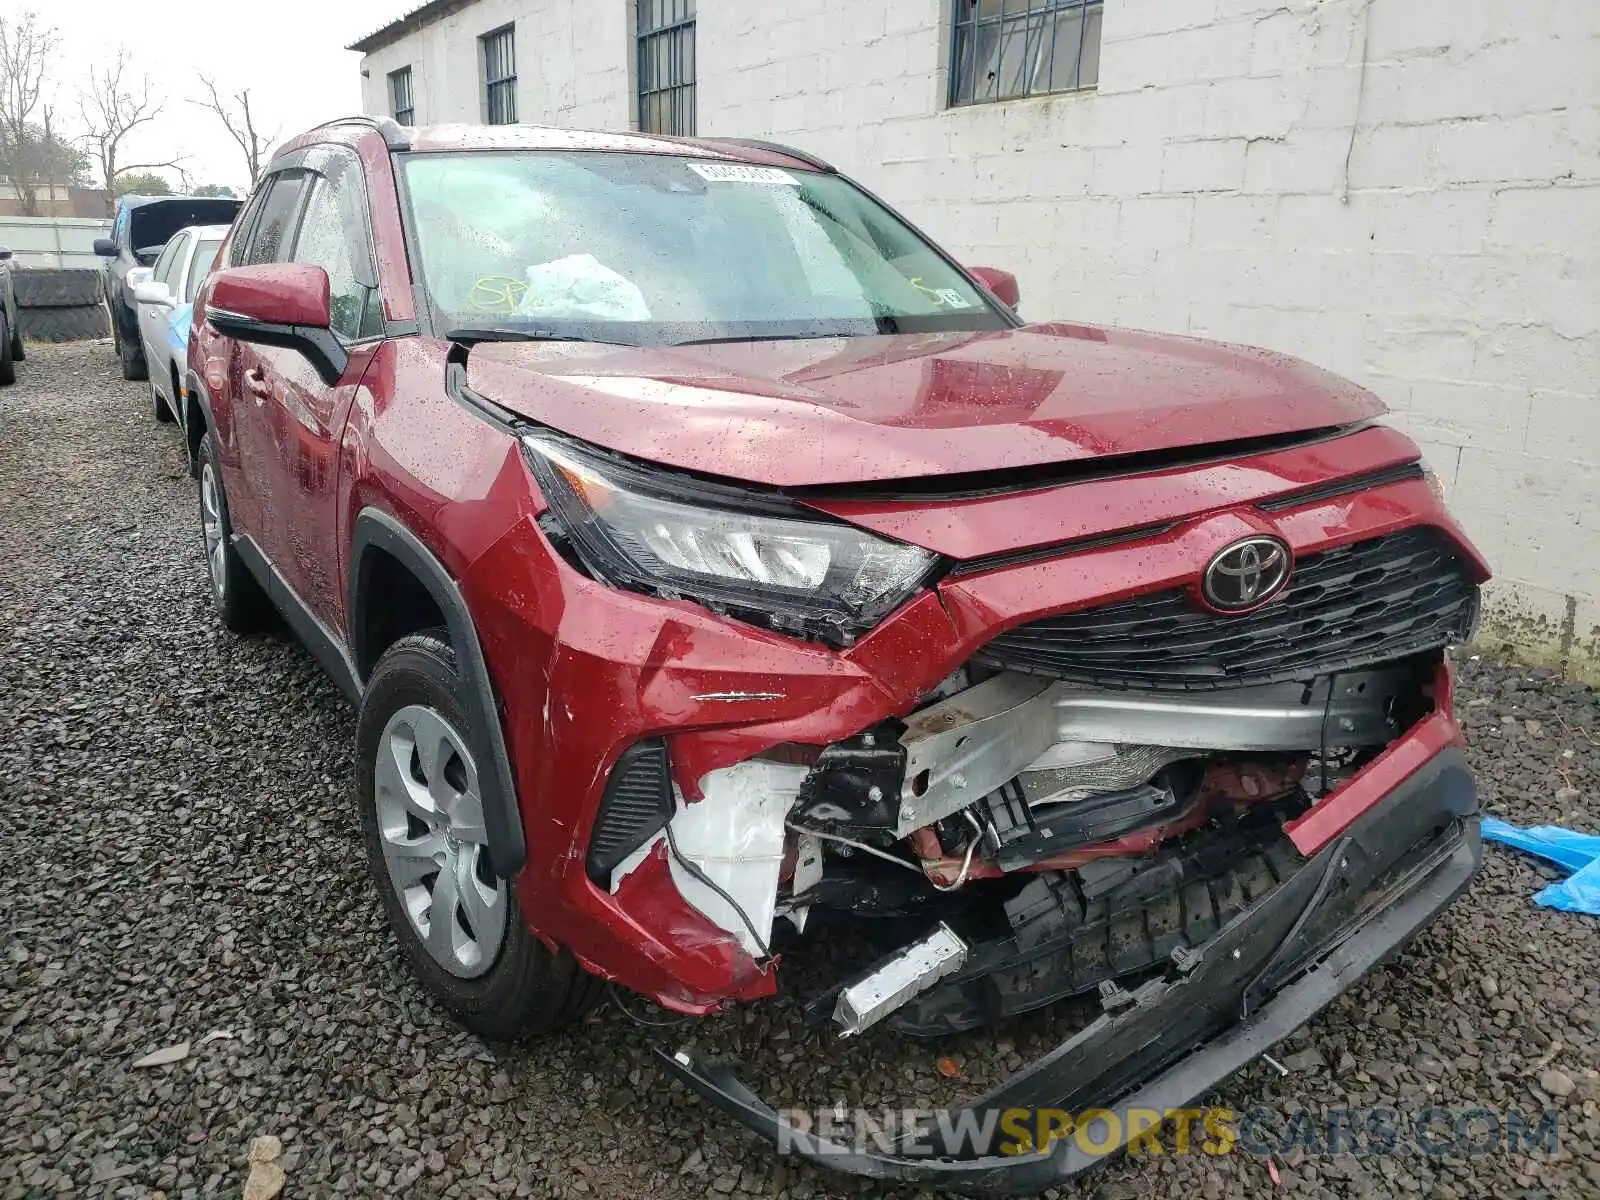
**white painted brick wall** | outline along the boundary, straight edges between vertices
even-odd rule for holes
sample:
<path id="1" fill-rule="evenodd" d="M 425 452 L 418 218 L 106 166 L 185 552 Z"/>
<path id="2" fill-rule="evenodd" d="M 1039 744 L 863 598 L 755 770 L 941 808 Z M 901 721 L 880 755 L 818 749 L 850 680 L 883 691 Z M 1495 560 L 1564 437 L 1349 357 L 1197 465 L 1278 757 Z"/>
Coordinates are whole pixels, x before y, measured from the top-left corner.
<path id="1" fill-rule="evenodd" d="M 629 5 L 623 0 L 477 0 L 361 59 L 363 107 L 370 114 L 390 113 L 389 72 L 410 65 L 417 123 L 482 122 L 486 114 L 480 36 L 514 23 L 519 118 L 525 121 L 583 128 L 627 128 L 632 110 L 631 74 L 633 58 Z M 601 8 L 610 19 L 594 20 Z"/>
<path id="2" fill-rule="evenodd" d="M 1487 631 L 1600 675 L 1600 72 L 1600 0 L 1106 0 L 1098 90 L 952 111 L 944 107 L 948 0 L 697 0 L 698 97 L 700 132 L 786 140 L 827 157 L 901 208 L 966 260 L 1004 266 L 1019 274 L 1026 315 L 1135 325 L 1268 345 L 1346 374 L 1379 392 L 1443 477 L 1455 510 L 1496 567 Z M 479 0 L 432 29 L 368 57 L 367 104 L 382 111 L 386 70 L 414 59 L 428 71 L 418 99 L 422 119 L 477 119 L 476 35 L 516 15 L 523 119 L 624 128 L 630 122 L 632 49 L 628 0 Z"/>

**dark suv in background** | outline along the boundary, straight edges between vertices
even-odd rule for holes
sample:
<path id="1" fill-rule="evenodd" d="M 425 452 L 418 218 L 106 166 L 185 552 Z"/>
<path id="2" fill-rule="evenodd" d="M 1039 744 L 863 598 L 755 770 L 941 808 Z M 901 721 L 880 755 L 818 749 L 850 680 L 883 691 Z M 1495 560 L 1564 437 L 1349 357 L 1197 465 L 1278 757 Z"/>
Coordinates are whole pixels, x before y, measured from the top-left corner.
<path id="1" fill-rule="evenodd" d="M 244 201 L 232 198 L 160 197 L 125 196 L 118 201 L 110 237 L 96 238 L 92 251 L 105 260 L 102 284 L 116 347 L 125 380 L 144 380 L 148 372 L 138 330 L 137 306 L 126 278 L 130 268 L 153 265 L 167 241 L 179 230 L 192 225 L 230 225 Z"/>

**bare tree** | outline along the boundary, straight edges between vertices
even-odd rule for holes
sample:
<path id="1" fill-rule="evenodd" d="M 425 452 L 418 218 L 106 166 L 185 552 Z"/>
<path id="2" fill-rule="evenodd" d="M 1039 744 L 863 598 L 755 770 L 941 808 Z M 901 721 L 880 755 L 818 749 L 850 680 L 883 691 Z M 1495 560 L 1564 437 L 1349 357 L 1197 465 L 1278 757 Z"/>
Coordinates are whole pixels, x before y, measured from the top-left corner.
<path id="1" fill-rule="evenodd" d="M 252 185 L 259 176 L 264 158 L 277 138 L 277 131 L 264 135 L 257 130 L 251 109 L 249 88 L 243 89 L 229 98 L 222 96 L 214 80 L 202 73 L 199 78 L 207 93 L 207 99 L 192 101 L 216 114 L 245 155 Z"/>
<path id="2" fill-rule="evenodd" d="M 84 138 L 91 154 L 96 158 L 104 188 L 111 194 L 118 192 L 117 177 L 122 173 L 166 168 L 179 169 L 180 158 L 160 162 L 120 163 L 119 158 L 124 141 L 133 130 L 154 120 L 162 112 L 162 102 L 154 92 L 148 76 L 130 77 L 130 52 L 123 46 L 111 62 L 91 70 L 87 90 L 80 95 L 80 111 L 86 132 Z"/>
<path id="3" fill-rule="evenodd" d="M 45 105 L 43 146 L 32 120 L 46 88 L 46 67 L 58 43 L 54 27 L 39 25 L 36 14 L 30 11 L 13 20 L 0 19 L 0 164 L 8 181 L 16 188 L 24 215 L 38 216 L 37 186 L 42 161 L 41 150 L 48 152 L 53 140 L 50 108 Z"/>

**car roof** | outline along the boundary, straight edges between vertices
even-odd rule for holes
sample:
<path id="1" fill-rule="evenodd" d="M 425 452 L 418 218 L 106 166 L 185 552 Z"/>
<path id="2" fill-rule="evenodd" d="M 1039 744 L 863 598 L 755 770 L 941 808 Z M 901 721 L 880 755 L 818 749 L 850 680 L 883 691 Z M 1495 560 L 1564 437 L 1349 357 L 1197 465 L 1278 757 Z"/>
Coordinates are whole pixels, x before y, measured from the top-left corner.
<path id="1" fill-rule="evenodd" d="M 636 132 L 564 129 L 530 124 L 490 125 L 445 123 L 406 128 L 385 118 L 355 117 L 334 120 L 291 139 L 276 149 L 274 159 L 318 143 L 334 142 L 351 146 L 365 137 L 381 136 L 390 149 L 415 153 L 437 153 L 491 150 L 600 151 L 666 155 L 785 167 L 798 170 L 832 170 L 828 165 L 810 155 L 790 147 L 742 139 L 682 138 Z"/>
<path id="2" fill-rule="evenodd" d="M 804 166 L 798 159 L 766 149 L 718 141 L 660 136 L 643 133 L 561 129 L 534 125 L 500 125 L 441 124 L 419 127 L 413 131 L 409 150 L 420 153 L 481 150 L 613 151 L 717 159 L 755 164 L 780 162 Z"/>
<path id="3" fill-rule="evenodd" d="M 231 228 L 230 225 L 215 224 L 211 225 L 189 227 L 202 239 L 225 237 Z"/>

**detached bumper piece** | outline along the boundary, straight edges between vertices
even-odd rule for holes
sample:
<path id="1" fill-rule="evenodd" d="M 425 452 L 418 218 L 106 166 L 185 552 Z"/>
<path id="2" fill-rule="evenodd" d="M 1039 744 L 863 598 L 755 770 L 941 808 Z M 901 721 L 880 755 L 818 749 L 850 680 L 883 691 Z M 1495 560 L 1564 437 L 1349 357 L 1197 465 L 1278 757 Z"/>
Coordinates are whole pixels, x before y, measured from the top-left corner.
<path id="1" fill-rule="evenodd" d="M 896 1009 L 909 998 L 925 990 L 940 979 L 960 969 L 966 960 L 968 947 L 947 925 L 940 923 L 932 933 L 898 952 L 890 961 L 874 969 L 859 980 L 846 985 L 839 991 L 832 1017 L 842 1027 L 842 1036 L 849 1036 L 860 1032 Z"/>
<path id="2" fill-rule="evenodd" d="M 1105 989 L 1106 1011 L 1054 1051 L 934 1126 L 957 1130 L 981 1127 L 986 1114 L 1053 1109 L 1079 1113 L 1091 1108 L 1173 1111 L 1217 1085 L 1309 1020 L 1425 926 L 1467 886 L 1482 862 L 1475 786 L 1460 749 L 1450 748 L 1433 757 L 1309 861 L 1230 919 L 1203 946 L 1174 953 L 1170 969 L 1133 990 Z M 1093 1154 L 1068 1135 L 1041 1149 L 1006 1155 L 996 1147 L 944 1146 L 927 1130 L 905 1136 L 888 1152 L 866 1151 L 797 1129 L 745 1087 L 731 1071 L 687 1052 L 660 1052 L 665 1065 L 689 1087 L 751 1128 L 820 1166 L 854 1174 L 978 1194 L 1033 1194 L 1102 1164 L 1111 1147 L 1097 1135 Z"/>

